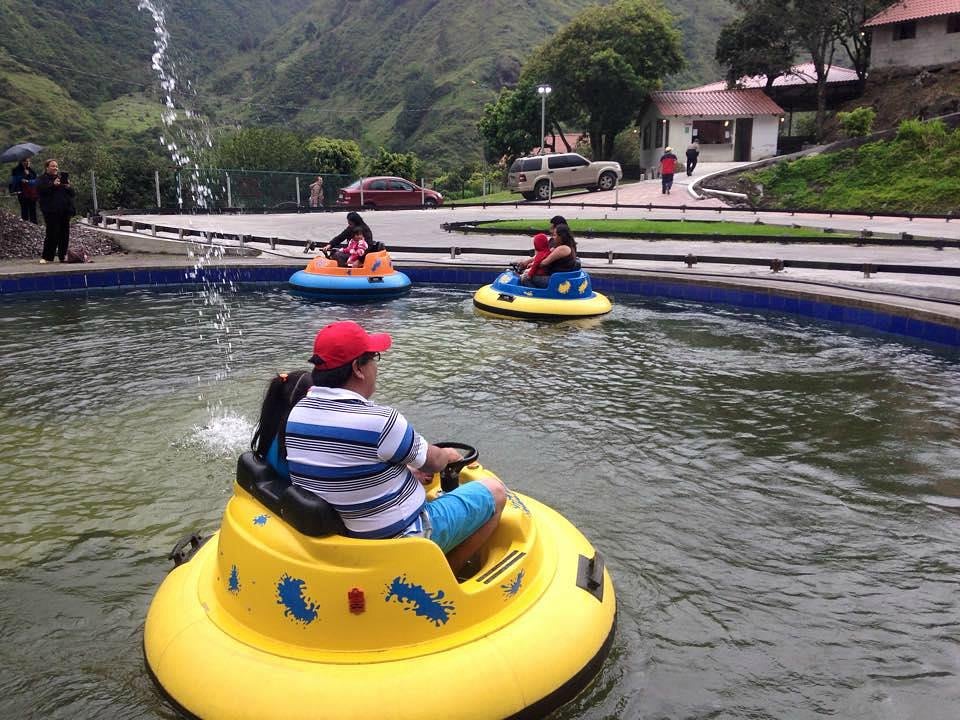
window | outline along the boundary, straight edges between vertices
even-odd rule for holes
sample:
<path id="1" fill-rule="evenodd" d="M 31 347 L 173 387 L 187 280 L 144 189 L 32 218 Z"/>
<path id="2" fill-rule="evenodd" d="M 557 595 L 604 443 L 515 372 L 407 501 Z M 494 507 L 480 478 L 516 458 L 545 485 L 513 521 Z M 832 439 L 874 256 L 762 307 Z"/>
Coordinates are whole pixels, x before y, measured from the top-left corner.
<path id="1" fill-rule="evenodd" d="M 725 133 L 729 128 L 724 125 L 724 120 L 698 120 L 693 122 L 693 134 L 702 145 L 717 144 L 722 144 L 730 142 Z"/>
<path id="2" fill-rule="evenodd" d="M 539 171 L 541 168 L 541 162 L 542 160 L 539 156 L 534 158 L 530 158 L 523 160 L 520 170 L 522 172 L 528 172 Z"/>
<path id="3" fill-rule="evenodd" d="M 389 181 L 389 189 L 397 191 L 412 191 L 415 189 L 410 185 L 402 181 L 394 180 Z"/>
<path id="4" fill-rule="evenodd" d="M 643 129 L 642 140 L 642 148 L 645 150 L 649 150 L 651 147 L 651 124 L 647 123 Z"/>
<path id="5" fill-rule="evenodd" d="M 560 155 L 548 156 L 548 168 L 553 169 L 569 168 L 589 165 L 589 161 L 579 155 L 573 154 L 562 154 Z"/>
<path id="6" fill-rule="evenodd" d="M 664 146 L 664 125 L 665 121 L 661 119 L 656 121 L 656 128 L 655 141 L 654 146 L 658 148 Z"/>
<path id="7" fill-rule="evenodd" d="M 960 14 L 954 14 L 947 16 L 947 33 L 956 33 L 960 32 Z"/>
<path id="8" fill-rule="evenodd" d="M 914 39 L 916 38 L 916 27 L 917 25 L 915 21 L 908 21 L 894 25 L 893 34 L 893 40 L 898 41 Z"/>
<path id="9" fill-rule="evenodd" d="M 377 190 L 387 190 L 387 180 L 373 180 L 370 184 L 368 189 L 372 191 Z"/>

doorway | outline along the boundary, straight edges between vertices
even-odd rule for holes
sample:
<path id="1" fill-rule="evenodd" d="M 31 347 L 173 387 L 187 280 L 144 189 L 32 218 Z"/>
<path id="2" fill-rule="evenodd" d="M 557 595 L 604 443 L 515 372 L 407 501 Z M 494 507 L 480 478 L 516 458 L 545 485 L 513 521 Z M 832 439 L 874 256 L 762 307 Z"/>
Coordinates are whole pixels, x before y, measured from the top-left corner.
<path id="1" fill-rule="evenodd" d="M 738 118 L 736 121 L 734 151 L 734 161 L 739 162 L 744 162 L 751 160 L 753 118 Z"/>

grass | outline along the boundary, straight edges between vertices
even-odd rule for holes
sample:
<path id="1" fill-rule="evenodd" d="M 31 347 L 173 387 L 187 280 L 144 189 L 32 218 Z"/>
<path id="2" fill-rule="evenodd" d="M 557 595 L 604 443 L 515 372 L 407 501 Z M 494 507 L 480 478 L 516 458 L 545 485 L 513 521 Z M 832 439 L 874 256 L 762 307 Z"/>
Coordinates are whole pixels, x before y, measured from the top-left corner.
<path id="1" fill-rule="evenodd" d="M 96 114 L 103 124 L 105 130 L 112 134 L 137 134 L 150 130 L 164 127 L 160 116 L 164 109 L 163 105 L 140 94 L 132 94 L 123 96 L 98 106 Z"/>
<path id="2" fill-rule="evenodd" d="M 614 232 L 619 233 L 642 235 L 659 234 L 677 236 L 689 234 L 710 234 L 734 237 L 759 236 L 800 237 L 852 237 L 846 233 L 828 233 L 820 229 L 801 227 L 720 221 L 715 222 L 703 221 L 670 221 L 617 219 L 609 220 L 571 220 L 569 224 L 574 234 L 586 232 L 601 234 Z M 528 220 L 522 219 L 485 223 L 482 227 L 511 230 L 526 233 L 547 229 L 546 220 Z"/>
<path id="3" fill-rule="evenodd" d="M 752 185 L 763 185 L 763 199 L 755 198 L 763 207 L 814 210 L 837 210 L 886 212 L 939 213 L 956 212 L 960 205 L 960 129 L 949 131 L 939 122 L 924 123 L 905 121 L 894 140 L 869 143 L 857 148 L 802 159 L 745 175 Z"/>

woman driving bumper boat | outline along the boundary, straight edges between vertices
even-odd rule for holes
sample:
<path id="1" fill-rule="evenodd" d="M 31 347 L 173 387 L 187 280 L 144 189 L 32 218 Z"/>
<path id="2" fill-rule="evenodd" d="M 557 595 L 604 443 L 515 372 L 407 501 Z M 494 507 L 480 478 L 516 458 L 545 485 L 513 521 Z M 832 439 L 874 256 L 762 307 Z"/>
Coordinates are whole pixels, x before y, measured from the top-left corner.
<path id="1" fill-rule="evenodd" d="M 323 254 L 312 259 L 304 270 L 297 271 L 289 279 L 290 290 L 295 294 L 313 299 L 359 302 L 366 302 L 396 298 L 408 292 L 412 284 L 408 276 L 394 268 L 391 257 L 382 243 L 373 241 L 371 231 L 356 211 L 347 214 L 347 227 L 321 249 Z M 358 229 L 367 247 L 358 254 L 336 249 L 346 241 L 354 237 Z M 320 243 L 312 242 L 305 247 L 304 253 L 313 249 Z"/>
<path id="2" fill-rule="evenodd" d="M 345 262 L 348 258 L 347 254 L 338 249 L 353 237 L 357 229 L 361 230 L 364 239 L 368 246 L 368 251 L 372 252 L 380 248 L 378 244 L 374 243 L 372 231 L 359 214 L 355 210 L 346 214 L 347 225 L 341 232 L 320 248 L 324 255 L 332 259 Z M 304 253 L 312 252 L 320 242 L 312 241 L 304 247 Z"/>
<path id="3" fill-rule="evenodd" d="M 577 249 L 576 242 L 567 224 L 551 225 L 552 248 L 549 254 L 537 264 L 539 268 L 546 271 L 546 275 L 534 275 L 529 272 L 530 260 L 518 262 L 518 267 L 522 270 L 521 279 L 521 284 L 534 287 L 545 288 L 549 285 L 549 276 L 555 273 L 564 272 L 572 272 L 580 269 L 580 263 L 577 257 Z"/>
<path id="4" fill-rule="evenodd" d="M 481 287 L 474 295 L 474 306 L 485 314 L 516 318 L 557 320 L 596 317 L 611 312 L 612 306 L 608 298 L 592 290 L 592 282 L 588 274 L 582 270 L 577 255 L 576 243 L 568 226 L 560 215 L 551 220 L 551 232 L 554 238 L 551 252 L 539 262 L 534 258 L 518 262 L 488 285 Z M 532 274 L 532 266 L 547 270 L 547 275 Z"/>

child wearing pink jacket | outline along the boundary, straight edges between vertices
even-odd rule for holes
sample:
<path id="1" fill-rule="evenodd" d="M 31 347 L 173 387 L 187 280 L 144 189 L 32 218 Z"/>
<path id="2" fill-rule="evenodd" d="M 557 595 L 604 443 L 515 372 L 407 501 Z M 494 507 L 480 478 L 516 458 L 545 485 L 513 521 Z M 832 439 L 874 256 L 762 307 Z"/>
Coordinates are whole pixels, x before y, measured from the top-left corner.
<path id="1" fill-rule="evenodd" d="M 347 267 L 357 267 L 361 265 L 363 258 L 367 251 L 368 245 L 365 239 L 361 228 L 357 228 L 346 247 L 347 261 Z"/>

